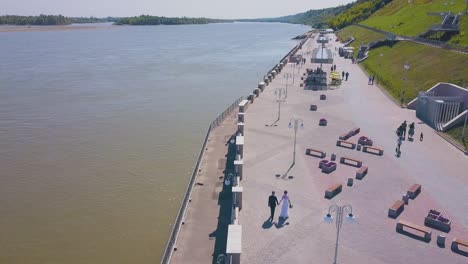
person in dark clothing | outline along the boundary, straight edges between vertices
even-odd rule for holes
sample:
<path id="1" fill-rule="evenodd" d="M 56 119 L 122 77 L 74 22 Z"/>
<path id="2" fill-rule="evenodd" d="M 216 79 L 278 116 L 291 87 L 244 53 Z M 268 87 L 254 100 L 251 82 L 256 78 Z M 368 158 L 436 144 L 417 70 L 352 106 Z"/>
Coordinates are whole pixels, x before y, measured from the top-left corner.
<path id="1" fill-rule="evenodd" d="M 269 220 L 273 221 L 274 217 L 275 211 L 276 206 L 279 204 L 276 196 L 274 191 L 272 191 L 272 195 L 269 196 L 268 201 L 268 206 L 270 207 L 271 215 L 269 219 Z"/>
<path id="2" fill-rule="evenodd" d="M 423 141 L 423 133 L 421 131 L 420 137 L 420 141 Z"/>
<path id="3" fill-rule="evenodd" d="M 344 79 L 345 73 L 346 72 L 342 71 L 342 81 Z"/>
<path id="4" fill-rule="evenodd" d="M 346 82 L 348 80 L 349 74 L 350 73 L 346 72 L 345 76 L 346 78 Z"/>
<path id="5" fill-rule="evenodd" d="M 372 84 L 371 83 L 372 78 L 373 77 L 369 76 L 368 81 L 368 85 Z"/>
<path id="6" fill-rule="evenodd" d="M 331 68 L 332 73 L 334 69 L 332 65 Z"/>
<path id="7" fill-rule="evenodd" d="M 409 132 L 409 136 L 408 138 L 412 137 L 411 138 L 411 139 L 413 138 L 415 131 L 414 132 L 415 126 L 414 122 L 409 125 L 409 129 L 408 134 Z"/>
<path id="8" fill-rule="evenodd" d="M 375 84 L 374 83 L 374 81 L 375 77 L 373 76 L 371 76 L 371 85 Z"/>
<path id="9" fill-rule="evenodd" d="M 334 71 L 336 71 L 336 65 L 334 65 L 333 68 Z"/>
<path id="10" fill-rule="evenodd" d="M 407 125 L 406 120 L 405 120 L 402 125 L 403 131 L 402 129 L 403 133 L 403 137 L 402 135 L 404 141 L 406 137 L 406 135 Z"/>

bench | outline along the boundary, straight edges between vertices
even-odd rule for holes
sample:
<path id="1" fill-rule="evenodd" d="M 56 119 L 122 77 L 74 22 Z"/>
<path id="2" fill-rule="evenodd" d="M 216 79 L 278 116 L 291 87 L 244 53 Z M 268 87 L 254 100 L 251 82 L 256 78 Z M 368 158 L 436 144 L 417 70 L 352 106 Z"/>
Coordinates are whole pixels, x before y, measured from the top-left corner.
<path id="1" fill-rule="evenodd" d="M 399 220 L 397 223 L 396 227 L 396 231 L 399 232 L 405 231 L 403 229 L 403 227 L 407 227 L 420 232 L 424 233 L 424 238 L 426 241 L 430 241 L 432 233 L 430 229 L 425 227 L 414 224 L 411 223 L 403 220 Z"/>
<path id="2" fill-rule="evenodd" d="M 331 186 L 325 191 L 325 198 L 331 199 L 332 198 L 342 191 L 342 184 L 335 184 Z"/>
<path id="3" fill-rule="evenodd" d="M 463 240 L 455 238 L 452 242 L 451 247 L 451 249 L 455 251 L 459 251 L 460 250 L 458 246 L 461 245 L 468 248 L 468 241 Z"/>
<path id="4" fill-rule="evenodd" d="M 359 167 L 359 169 L 362 165 L 362 161 L 350 158 L 345 157 L 341 157 L 340 159 L 340 163 L 352 166 Z M 349 162 L 353 162 L 357 164 L 355 164 L 349 163 Z"/>
<path id="5" fill-rule="evenodd" d="M 354 128 L 353 130 L 350 131 L 354 134 L 352 135 L 356 135 L 360 132 L 360 128 L 356 127 L 358 128 Z"/>
<path id="6" fill-rule="evenodd" d="M 352 136 L 348 131 L 347 133 L 343 134 L 338 138 L 341 140 L 346 140 Z"/>
<path id="7" fill-rule="evenodd" d="M 400 200 L 398 200 L 389 208 L 388 213 L 388 217 L 395 218 L 397 218 L 401 213 L 404 209 L 404 201 Z"/>
<path id="8" fill-rule="evenodd" d="M 366 166 L 364 166 L 360 168 L 356 173 L 356 178 L 360 180 L 366 175 L 367 175 L 368 171 L 368 167 Z"/>
<path id="9" fill-rule="evenodd" d="M 411 189 L 408 189 L 407 193 L 409 197 L 409 198 L 414 199 L 418 196 L 417 195 L 421 192 L 421 185 L 419 184 L 414 184 L 409 188 Z"/>
<path id="10" fill-rule="evenodd" d="M 306 155 L 315 156 L 315 157 L 324 158 L 326 157 L 326 153 L 323 151 L 309 148 L 307 149 L 306 150 Z"/>
<path id="11" fill-rule="evenodd" d="M 363 150 L 361 151 L 368 153 L 377 155 L 382 156 L 384 151 L 381 149 L 375 147 L 367 146 L 363 146 Z"/>
<path id="12" fill-rule="evenodd" d="M 344 147 L 346 148 L 353 149 L 357 146 L 356 145 L 355 143 L 342 140 L 338 140 L 336 144 L 336 146 Z"/>

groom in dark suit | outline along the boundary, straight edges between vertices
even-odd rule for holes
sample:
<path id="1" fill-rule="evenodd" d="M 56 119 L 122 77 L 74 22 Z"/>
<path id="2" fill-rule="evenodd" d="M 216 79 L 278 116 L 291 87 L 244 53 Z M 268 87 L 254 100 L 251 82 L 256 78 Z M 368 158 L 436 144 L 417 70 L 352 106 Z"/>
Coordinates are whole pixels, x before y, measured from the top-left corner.
<path id="1" fill-rule="evenodd" d="M 268 202 L 268 206 L 269 206 L 271 211 L 271 215 L 269 219 L 269 220 L 273 221 L 274 217 L 275 210 L 276 206 L 277 205 L 279 204 L 276 196 L 274 191 L 272 191 L 272 195 L 270 196 L 269 197 Z"/>

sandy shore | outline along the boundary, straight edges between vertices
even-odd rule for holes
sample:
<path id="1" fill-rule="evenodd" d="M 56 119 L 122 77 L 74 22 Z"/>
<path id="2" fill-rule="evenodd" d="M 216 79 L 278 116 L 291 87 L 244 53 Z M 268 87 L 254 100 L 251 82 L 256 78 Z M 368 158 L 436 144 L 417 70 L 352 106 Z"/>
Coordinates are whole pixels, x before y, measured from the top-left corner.
<path id="1" fill-rule="evenodd" d="M 27 32 L 46 31 L 50 31 L 71 30 L 83 30 L 104 29 L 108 29 L 117 28 L 111 24 L 100 24 L 92 25 L 88 24 L 86 25 L 70 25 L 48 26 L 0 26 L 0 33 L 3 32 Z"/>

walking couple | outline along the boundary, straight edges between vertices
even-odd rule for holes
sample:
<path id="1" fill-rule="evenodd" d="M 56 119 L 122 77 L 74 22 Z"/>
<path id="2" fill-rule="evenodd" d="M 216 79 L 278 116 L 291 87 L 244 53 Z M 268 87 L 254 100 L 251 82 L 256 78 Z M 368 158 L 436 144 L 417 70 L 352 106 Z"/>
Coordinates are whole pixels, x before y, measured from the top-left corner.
<path id="1" fill-rule="evenodd" d="M 289 218 L 289 213 L 288 215 L 289 208 L 292 208 L 291 200 L 289 198 L 288 193 L 285 189 L 284 194 L 279 202 L 278 201 L 274 191 L 272 191 L 272 195 L 270 197 L 269 195 L 268 204 L 269 208 L 270 206 L 271 215 L 269 219 L 271 221 L 275 220 L 274 219 L 275 210 L 276 206 L 281 204 L 281 210 L 279 218 L 280 220 Z"/>

